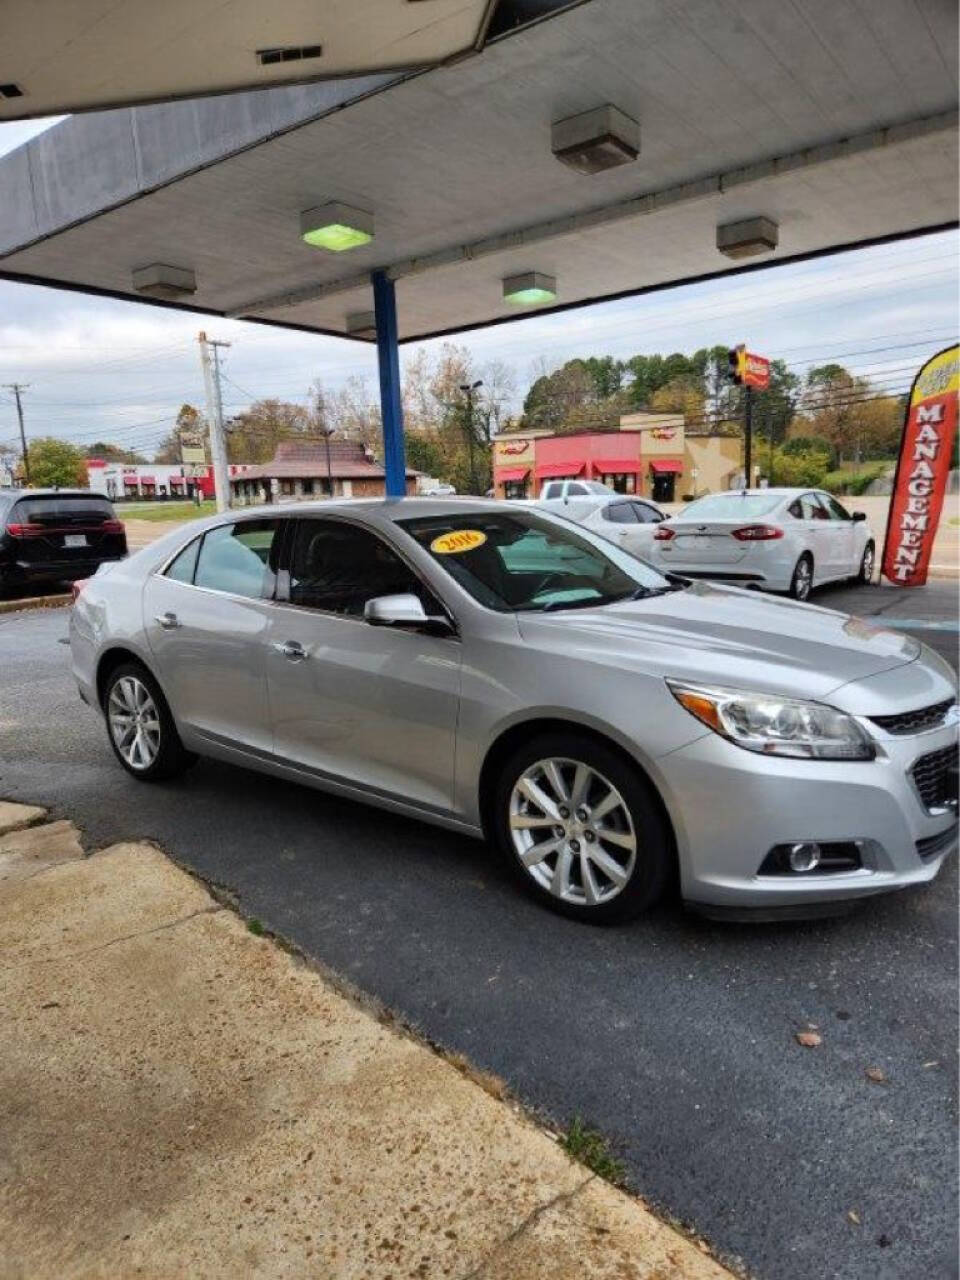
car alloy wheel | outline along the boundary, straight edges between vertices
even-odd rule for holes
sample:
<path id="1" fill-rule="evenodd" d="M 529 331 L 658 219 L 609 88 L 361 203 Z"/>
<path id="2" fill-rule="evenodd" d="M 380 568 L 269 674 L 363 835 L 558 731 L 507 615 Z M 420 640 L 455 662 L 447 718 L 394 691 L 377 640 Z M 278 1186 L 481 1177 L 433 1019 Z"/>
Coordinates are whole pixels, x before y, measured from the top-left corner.
<path id="1" fill-rule="evenodd" d="M 110 691 L 108 703 L 108 718 L 111 735 L 118 752 L 132 770 L 147 770 L 154 764 L 160 751 L 162 730 L 159 712 L 151 694 L 144 683 L 134 675 L 126 674 L 116 681 Z"/>
<path id="2" fill-rule="evenodd" d="M 813 571 L 812 564 L 807 556 L 802 556 L 795 567 L 791 587 L 791 594 L 797 601 L 804 601 L 809 597 L 812 586 Z"/>
<path id="3" fill-rule="evenodd" d="M 860 570 L 860 580 L 864 583 L 868 583 L 872 582 L 874 570 L 875 554 L 873 544 L 868 543 L 864 550 Z"/>
<path id="4" fill-rule="evenodd" d="M 629 808 L 617 787 L 600 772 L 580 761 L 567 758 L 549 758 L 536 761 L 523 771 L 513 787 L 509 804 L 509 828 L 514 851 L 525 872 L 542 889 L 563 902 L 583 907 L 593 907 L 615 899 L 631 879 L 638 855 L 637 838 Z"/>

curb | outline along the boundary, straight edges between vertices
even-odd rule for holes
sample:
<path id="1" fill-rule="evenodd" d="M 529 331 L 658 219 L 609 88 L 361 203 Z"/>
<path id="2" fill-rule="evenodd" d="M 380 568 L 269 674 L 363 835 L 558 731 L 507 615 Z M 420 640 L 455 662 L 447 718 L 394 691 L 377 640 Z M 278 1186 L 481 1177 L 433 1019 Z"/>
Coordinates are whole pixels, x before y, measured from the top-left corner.
<path id="1" fill-rule="evenodd" d="M 71 604 L 73 597 L 69 594 L 59 594 L 47 596 L 34 597 L 17 600 L 0 601 L 0 614 L 12 613 L 24 610 L 32 610 L 62 607 Z"/>

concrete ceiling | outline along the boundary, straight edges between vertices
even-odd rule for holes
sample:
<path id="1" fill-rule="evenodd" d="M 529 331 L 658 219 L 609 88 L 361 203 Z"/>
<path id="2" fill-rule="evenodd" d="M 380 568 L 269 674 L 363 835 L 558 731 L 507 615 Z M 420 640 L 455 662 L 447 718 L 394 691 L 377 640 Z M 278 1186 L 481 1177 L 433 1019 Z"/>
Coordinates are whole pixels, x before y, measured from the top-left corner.
<path id="1" fill-rule="evenodd" d="M 779 222 L 780 245 L 767 262 L 957 221 L 957 8 L 944 0 L 617 0 L 592 0 L 493 43 L 474 56 L 412 76 L 372 80 L 353 89 L 332 85 L 109 113 L 61 125 L 0 162 L 0 186 L 17 194 L 0 209 L 0 271 L 10 275 L 131 295 L 131 270 L 155 261 L 190 268 L 198 274 L 194 303 L 203 309 L 344 333 L 347 315 L 372 308 L 369 272 L 384 267 L 396 278 L 401 337 L 405 339 L 516 316 L 500 295 L 503 276 L 531 270 L 556 275 L 563 306 L 735 268 L 714 246 L 717 224 L 761 214 Z M 636 162 L 589 178 L 561 165 L 550 152 L 550 122 L 607 102 L 641 121 L 641 154 Z M 377 231 L 372 244 L 341 255 L 310 248 L 298 238 L 298 213 L 330 199 L 374 211 Z M 299 98 L 324 87 L 329 99 Z"/>
<path id="2" fill-rule="evenodd" d="M 474 46 L 482 37 L 491 0 L 294 0 L 49 0 L 4 0 L 0 8 L 0 85 L 15 85 L 23 96 L 0 96 L 0 121 L 215 93 L 434 64 Z M 260 54 L 286 49 L 285 60 L 262 63 Z"/>

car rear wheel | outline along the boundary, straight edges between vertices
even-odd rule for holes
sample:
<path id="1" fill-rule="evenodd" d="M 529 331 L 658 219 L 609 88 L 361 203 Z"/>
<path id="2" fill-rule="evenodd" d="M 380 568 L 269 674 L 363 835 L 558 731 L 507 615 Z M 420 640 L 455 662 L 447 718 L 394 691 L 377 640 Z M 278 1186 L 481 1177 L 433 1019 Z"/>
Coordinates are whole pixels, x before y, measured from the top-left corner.
<path id="1" fill-rule="evenodd" d="M 634 918 L 653 904 L 664 891 L 673 863 L 670 835 L 662 811 L 640 773 L 616 751 L 586 735 L 556 733 L 536 737 L 519 749 L 502 769 L 495 795 L 497 840 L 509 866 L 524 887 L 552 909 L 586 922 L 615 923 Z"/>
<path id="2" fill-rule="evenodd" d="M 803 601 L 808 600 L 813 584 L 813 559 L 805 552 L 798 560 L 793 573 L 789 590 L 789 594 L 794 600 Z"/>
<path id="3" fill-rule="evenodd" d="M 873 542 L 868 542 L 864 549 L 858 576 L 858 580 L 863 584 L 867 584 L 871 583 L 873 579 L 875 560 L 875 550 Z"/>
<path id="4" fill-rule="evenodd" d="M 167 703 L 158 684 L 146 669 L 138 663 L 130 662 L 117 667 L 109 676 L 104 692 L 104 709 L 111 746 L 122 766 L 132 775 L 142 781 L 155 781 L 177 776 L 194 763 L 196 757 L 183 747 Z"/>

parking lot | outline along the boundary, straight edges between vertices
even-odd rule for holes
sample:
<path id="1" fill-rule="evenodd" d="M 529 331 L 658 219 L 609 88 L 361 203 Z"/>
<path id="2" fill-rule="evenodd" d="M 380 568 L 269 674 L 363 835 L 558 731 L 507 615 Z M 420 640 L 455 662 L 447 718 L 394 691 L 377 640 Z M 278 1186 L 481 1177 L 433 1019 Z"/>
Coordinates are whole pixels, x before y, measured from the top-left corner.
<path id="1" fill-rule="evenodd" d="M 427 1036 L 503 1077 L 515 1095 L 559 1126 L 578 1115 L 605 1134 L 626 1164 L 631 1187 L 664 1213 L 695 1226 L 720 1252 L 758 1274 L 781 1277 L 946 1276 L 955 1274 L 956 1104 L 956 860 L 929 889 L 869 903 L 850 917 L 818 924 L 711 925 L 672 903 L 627 928 L 593 929 L 553 916 L 518 895 L 487 848 L 457 836 L 217 763 L 203 762 L 180 782 L 143 787 L 119 771 L 97 716 L 79 702 L 68 669 L 65 610 L 0 615 L 0 795 L 45 805 L 78 821 L 91 847 L 131 838 L 153 839 L 185 865 L 236 895 L 242 909 L 390 1007 Z M 871 616 L 915 634 L 956 663 L 956 584 L 937 581 L 922 589 L 847 588 L 821 592 L 813 602 Z M 817 1028 L 822 1045 L 804 1049 L 794 1034 Z"/>

